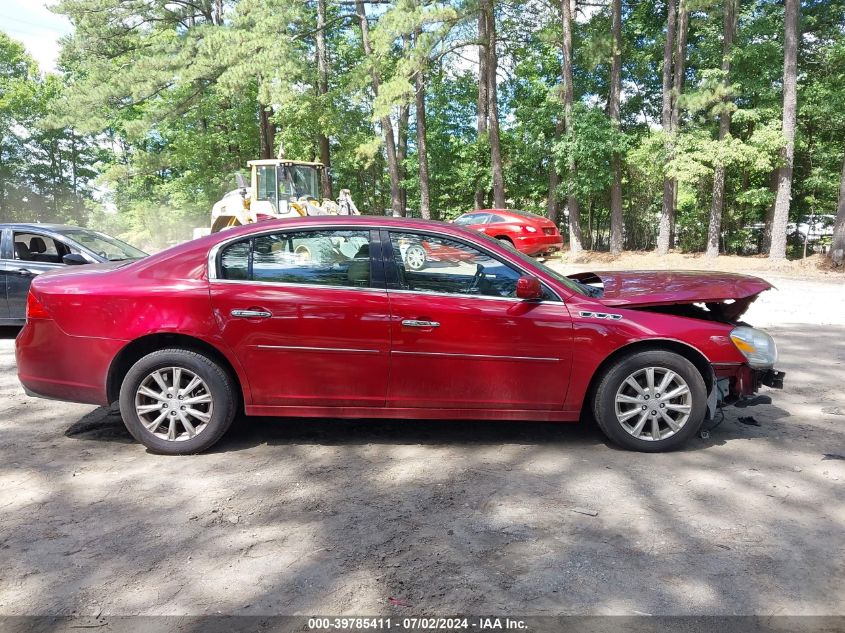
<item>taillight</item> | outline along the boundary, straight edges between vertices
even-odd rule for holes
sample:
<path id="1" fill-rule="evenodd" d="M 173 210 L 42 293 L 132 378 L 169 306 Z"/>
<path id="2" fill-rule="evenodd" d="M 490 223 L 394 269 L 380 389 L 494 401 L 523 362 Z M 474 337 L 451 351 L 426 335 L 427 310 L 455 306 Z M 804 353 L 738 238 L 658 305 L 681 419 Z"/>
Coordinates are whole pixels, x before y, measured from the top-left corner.
<path id="1" fill-rule="evenodd" d="M 27 320 L 41 318 L 49 318 L 49 314 L 41 302 L 35 297 L 34 293 L 30 290 L 27 300 L 26 315 Z"/>

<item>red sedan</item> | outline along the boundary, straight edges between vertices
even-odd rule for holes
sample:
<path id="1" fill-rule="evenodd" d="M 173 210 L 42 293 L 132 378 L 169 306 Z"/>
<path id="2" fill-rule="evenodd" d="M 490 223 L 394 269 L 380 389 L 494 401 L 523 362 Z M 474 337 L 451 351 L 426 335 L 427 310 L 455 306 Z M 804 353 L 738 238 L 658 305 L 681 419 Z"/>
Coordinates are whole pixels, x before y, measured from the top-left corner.
<path id="1" fill-rule="evenodd" d="M 460 216 L 454 220 L 455 224 L 476 230 L 501 241 L 528 255 L 543 255 L 553 253 L 562 249 L 563 240 L 554 222 L 539 215 L 523 211 L 511 210 L 490 209 L 470 212 Z"/>
<path id="2" fill-rule="evenodd" d="M 366 217 L 316 217 L 253 224 L 192 241 L 137 261 L 96 264 L 38 276 L 29 291 L 27 324 L 16 339 L 19 378 L 30 395 L 102 405 L 117 401 L 131 435 L 156 453 L 196 453 L 217 442 L 240 410 L 248 415 L 365 418 L 573 421 L 593 416 L 609 439 L 632 450 L 657 451 L 678 447 L 698 432 L 720 401 L 748 403 L 760 385 L 782 386 L 782 374 L 773 370 L 777 349 L 768 334 L 738 322 L 743 310 L 770 284 L 753 276 L 675 272 L 611 272 L 566 277 L 480 233 L 442 223 Z M 408 246 L 420 244 L 461 251 L 461 256 L 414 271 L 403 262 Z"/>

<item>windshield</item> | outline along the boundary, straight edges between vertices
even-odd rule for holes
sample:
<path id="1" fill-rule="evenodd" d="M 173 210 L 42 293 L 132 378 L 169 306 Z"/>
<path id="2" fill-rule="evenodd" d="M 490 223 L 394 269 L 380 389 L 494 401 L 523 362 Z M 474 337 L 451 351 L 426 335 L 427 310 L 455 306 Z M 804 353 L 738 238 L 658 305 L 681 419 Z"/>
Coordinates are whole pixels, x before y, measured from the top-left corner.
<path id="1" fill-rule="evenodd" d="M 601 290 L 571 279 L 540 262 L 536 259 L 522 253 L 511 247 L 508 247 L 509 252 L 518 259 L 529 265 L 539 269 L 551 277 L 576 293 L 587 296 L 600 296 Z M 502 247 L 502 243 L 495 239 L 482 233 L 478 233 L 484 238 Z"/>
<path id="2" fill-rule="evenodd" d="M 109 261 L 119 261 L 144 257 L 148 254 L 124 242 L 99 232 L 83 229 L 73 229 L 60 232 L 65 236 L 100 256 Z"/>
<path id="3" fill-rule="evenodd" d="M 319 199 L 319 190 L 318 186 L 319 180 L 318 169 L 312 166 L 293 165 L 288 168 L 293 189 L 292 195 L 301 198 L 305 197 Z"/>

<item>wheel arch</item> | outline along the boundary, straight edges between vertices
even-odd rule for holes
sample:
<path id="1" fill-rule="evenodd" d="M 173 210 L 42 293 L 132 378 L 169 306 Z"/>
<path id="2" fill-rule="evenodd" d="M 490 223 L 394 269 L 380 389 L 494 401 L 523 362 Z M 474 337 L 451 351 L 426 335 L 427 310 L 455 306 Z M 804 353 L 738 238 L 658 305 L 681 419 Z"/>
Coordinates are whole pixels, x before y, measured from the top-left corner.
<path id="1" fill-rule="evenodd" d="M 648 340 L 632 342 L 616 350 L 605 358 L 596 369 L 590 381 L 582 406 L 582 415 L 590 411 L 597 387 L 601 379 L 610 367 L 623 357 L 642 351 L 667 351 L 676 353 L 690 361 L 700 373 L 705 383 L 706 392 L 710 393 L 713 386 L 713 380 L 714 376 L 711 363 L 704 354 L 691 345 L 671 339 L 652 339 Z"/>
<path id="2" fill-rule="evenodd" d="M 512 245 L 514 244 L 513 240 L 508 235 L 502 234 L 498 234 L 500 235 L 495 235 L 494 238 L 498 240 L 506 241 Z"/>
<path id="3" fill-rule="evenodd" d="M 213 345 L 206 341 L 189 335 L 169 332 L 161 332 L 146 335 L 132 341 L 122 348 L 112 361 L 109 370 L 106 384 L 107 394 L 110 403 L 118 400 L 122 381 L 132 366 L 143 357 L 150 353 L 161 349 L 172 348 L 181 348 L 202 354 L 218 363 L 230 376 L 237 388 L 236 399 L 238 408 L 242 409 L 247 394 L 244 389 L 245 385 L 233 364 L 226 355 Z"/>

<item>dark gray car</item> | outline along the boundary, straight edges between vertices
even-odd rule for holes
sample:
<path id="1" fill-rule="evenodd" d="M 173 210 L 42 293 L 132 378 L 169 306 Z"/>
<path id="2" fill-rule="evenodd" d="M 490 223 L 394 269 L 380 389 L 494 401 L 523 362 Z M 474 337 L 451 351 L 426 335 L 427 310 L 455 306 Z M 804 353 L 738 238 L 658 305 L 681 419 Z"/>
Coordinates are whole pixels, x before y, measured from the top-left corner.
<path id="1" fill-rule="evenodd" d="M 47 224 L 0 224 L 0 325 L 22 324 L 25 320 L 25 312 L 28 290 L 33 278 L 42 273 L 69 265 L 136 259 L 146 256 L 144 252 L 108 235 L 95 231 L 74 226 Z"/>

